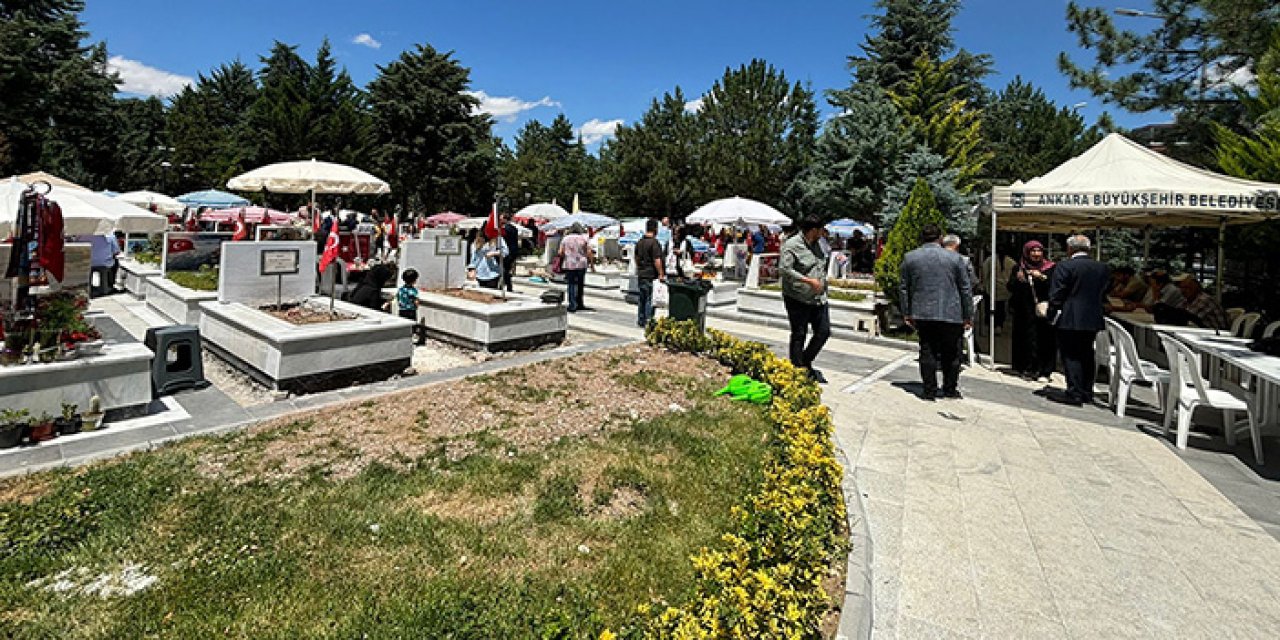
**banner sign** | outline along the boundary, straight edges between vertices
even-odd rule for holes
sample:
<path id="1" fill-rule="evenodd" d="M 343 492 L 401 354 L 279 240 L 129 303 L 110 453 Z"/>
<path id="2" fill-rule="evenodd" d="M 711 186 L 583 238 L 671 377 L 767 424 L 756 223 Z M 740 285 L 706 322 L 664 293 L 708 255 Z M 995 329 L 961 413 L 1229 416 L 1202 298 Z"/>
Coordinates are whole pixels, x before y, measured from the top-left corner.
<path id="1" fill-rule="evenodd" d="M 1205 194 L 1162 191 L 1043 193 L 1031 193 L 1009 190 L 1008 195 L 1008 209 L 1064 208 L 1075 207 L 1088 210 L 1132 210 L 1136 211 L 1192 209 L 1197 210 L 1223 209 L 1225 214 L 1231 211 L 1271 213 L 1280 212 L 1280 194 L 1262 192 L 1247 195 L 1233 194 Z"/>

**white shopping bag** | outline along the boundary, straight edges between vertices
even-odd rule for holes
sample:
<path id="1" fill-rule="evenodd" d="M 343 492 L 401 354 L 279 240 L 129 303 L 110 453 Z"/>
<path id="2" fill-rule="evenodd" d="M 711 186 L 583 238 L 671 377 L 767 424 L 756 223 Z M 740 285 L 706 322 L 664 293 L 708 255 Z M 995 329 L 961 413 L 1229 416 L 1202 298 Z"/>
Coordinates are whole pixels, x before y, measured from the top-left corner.
<path id="1" fill-rule="evenodd" d="M 652 287 L 652 301 L 654 307 L 663 308 L 667 308 L 669 304 L 669 290 L 665 282 L 658 280 L 654 280 Z"/>

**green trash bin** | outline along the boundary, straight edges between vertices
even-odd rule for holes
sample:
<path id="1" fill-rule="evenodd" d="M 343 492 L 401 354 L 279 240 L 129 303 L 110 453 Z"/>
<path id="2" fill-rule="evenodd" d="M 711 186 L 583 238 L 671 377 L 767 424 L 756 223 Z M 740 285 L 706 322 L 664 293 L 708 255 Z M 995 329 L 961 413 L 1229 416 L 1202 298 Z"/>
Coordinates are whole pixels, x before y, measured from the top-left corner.
<path id="1" fill-rule="evenodd" d="M 707 295 L 713 286 L 708 282 L 700 279 L 690 279 L 668 278 L 667 282 L 669 293 L 669 316 L 675 320 L 696 320 L 700 331 L 705 330 L 705 324 L 707 301 Z"/>

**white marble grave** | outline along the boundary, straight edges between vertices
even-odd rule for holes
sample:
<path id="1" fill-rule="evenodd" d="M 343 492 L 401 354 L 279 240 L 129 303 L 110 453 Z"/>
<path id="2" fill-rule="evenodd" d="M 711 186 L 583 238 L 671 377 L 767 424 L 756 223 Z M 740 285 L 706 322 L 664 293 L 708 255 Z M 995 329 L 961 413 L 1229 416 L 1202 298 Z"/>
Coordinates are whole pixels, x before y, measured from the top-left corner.
<path id="1" fill-rule="evenodd" d="M 145 296 L 147 306 L 177 324 L 197 325 L 200 317 L 200 305 L 204 302 L 216 300 L 218 294 L 214 291 L 199 291 L 185 287 L 160 275 L 146 279 Z"/>
<path id="2" fill-rule="evenodd" d="M 519 349 L 530 349 L 545 344 L 563 342 L 567 328 L 567 312 L 563 305 L 542 303 L 537 298 L 510 292 L 506 301 L 488 304 L 423 290 L 419 296 L 418 318 L 429 336 L 467 348 L 496 352 Z"/>
<path id="3" fill-rule="evenodd" d="M 141 263 L 129 258 L 120 259 L 119 277 L 123 282 L 123 288 L 137 299 L 145 298 L 146 292 L 146 285 L 149 279 L 161 277 L 162 272 L 158 265 Z"/>
<path id="4" fill-rule="evenodd" d="M 314 295 L 317 280 L 316 257 L 316 243 L 309 241 L 279 241 L 245 242 L 224 242 L 220 259 L 219 283 L 217 300 L 221 302 L 239 302 L 252 307 L 276 305 L 278 291 L 283 302 L 294 302 Z M 279 275 L 262 275 L 288 270 L 296 258 L 296 272 Z"/>
<path id="5" fill-rule="evenodd" d="M 459 236 L 453 236 L 442 230 L 426 230 L 422 239 L 402 242 L 400 246 L 400 266 L 401 272 L 413 267 L 419 274 L 418 287 L 424 289 L 461 288 L 466 282 L 467 266 L 465 240 Z M 397 274 L 396 287 L 400 285 L 400 278 Z"/>
<path id="6" fill-rule="evenodd" d="M 139 343 L 107 344 L 101 353 L 68 361 L 24 365 L 0 366 L 0 407 L 26 409 L 33 415 L 44 413 L 59 415 L 62 403 L 75 404 L 83 411 L 87 410 L 91 398 L 98 395 L 103 410 L 131 407 L 148 404 L 151 400 L 151 350 Z"/>

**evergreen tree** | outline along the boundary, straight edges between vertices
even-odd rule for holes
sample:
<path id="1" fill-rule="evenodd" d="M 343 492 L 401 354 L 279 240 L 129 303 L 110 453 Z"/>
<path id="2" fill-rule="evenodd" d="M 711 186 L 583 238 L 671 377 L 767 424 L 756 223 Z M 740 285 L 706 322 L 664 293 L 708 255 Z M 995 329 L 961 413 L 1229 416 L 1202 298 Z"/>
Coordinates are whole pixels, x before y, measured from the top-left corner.
<path id="1" fill-rule="evenodd" d="M 469 89 L 469 70 L 454 60 L 451 53 L 440 53 L 429 45 L 418 45 L 389 64 L 379 67 L 379 74 L 368 86 L 376 164 L 405 209 L 413 207 L 428 211 L 458 210 L 463 211 L 486 210 L 492 201 L 496 186 L 495 150 L 490 139 L 491 121 L 487 115 L 475 113 L 480 101 L 464 92 Z"/>
<path id="2" fill-rule="evenodd" d="M 1265 64 L 1261 64 L 1256 80 L 1256 91 L 1253 95 L 1242 89 L 1236 89 L 1236 96 L 1245 111 L 1245 132 L 1241 133 L 1219 123 L 1214 123 L 1213 130 L 1217 142 L 1216 159 L 1223 170 L 1232 175 L 1265 182 L 1280 183 L 1280 67 L 1280 30 L 1273 40 L 1272 50 Z"/>
<path id="3" fill-rule="evenodd" d="M 881 226 L 887 229 L 896 226 L 899 214 L 908 204 L 917 183 L 923 181 L 930 189 L 932 205 L 940 211 L 947 222 L 946 227 L 965 238 L 971 238 L 976 229 L 976 217 L 971 213 L 976 200 L 971 196 L 963 193 L 956 187 L 957 171 L 947 166 L 946 159 L 924 147 L 919 147 L 903 156 L 889 171 L 892 178 L 885 191 L 883 208 L 879 217 Z"/>
<path id="4" fill-rule="evenodd" d="M 702 200 L 740 196 L 771 204 L 794 217 L 800 213 L 797 208 L 798 193 L 792 186 L 811 161 L 818 127 L 817 114 L 812 92 L 798 83 L 790 84 L 784 74 L 762 60 L 757 59 L 736 69 L 728 69 L 705 96 L 703 107 L 696 117 L 703 140 L 698 165 L 698 186 Z"/>
<path id="5" fill-rule="evenodd" d="M 963 86 L 952 84 L 951 79 L 956 72 L 957 58 L 937 62 L 921 55 L 916 61 L 914 69 L 909 77 L 898 89 L 890 91 L 890 96 L 903 114 L 905 124 L 910 128 L 919 143 L 946 159 L 947 166 L 955 171 L 957 185 L 966 192 L 972 189 L 976 178 L 991 155 L 985 148 L 981 130 L 981 112 L 971 107 L 963 97 Z"/>
<path id="6" fill-rule="evenodd" d="M 102 124 L 110 123 L 117 80 L 106 68 L 106 48 L 100 44 L 87 47 L 81 43 L 86 36 L 78 16 L 84 6 L 81 0 L 0 0 L 0 176 L 41 169 L 93 187 L 101 187 L 113 164 L 114 141 Z"/>
<path id="7" fill-rule="evenodd" d="M 877 0 L 875 6 L 882 12 L 871 17 L 874 34 L 867 35 L 861 47 L 863 56 L 849 56 L 848 65 L 854 74 L 855 82 L 874 85 L 889 91 L 897 91 L 910 79 L 917 60 L 923 57 L 932 61 L 939 61 L 954 48 L 952 21 L 961 9 L 960 0 Z M 991 58 L 986 55 L 975 55 L 962 49 L 955 53 L 954 75 L 950 78 L 953 84 L 963 87 L 960 97 L 978 103 L 986 93 L 979 81 L 990 72 Z"/>
<path id="8" fill-rule="evenodd" d="M 295 47 L 276 41 L 269 55 L 262 58 L 263 67 L 258 73 L 260 88 L 250 112 L 250 124 L 259 141 L 256 160 L 260 164 L 307 159 L 318 154 L 319 144 L 323 136 L 311 98 L 312 70 L 309 64 L 299 56 Z"/>
<path id="9" fill-rule="evenodd" d="M 992 154 L 983 173 L 1002 185 L 1043 175 L 1063 162 L 1081 153 L 1098 141 L 1103 135 L 1096 130 L 1087 128 L 1082 117 L 1070 108 L 1056 106 L 1039 88 L 1017 77 L 994 97 L 983 112 L 982 133 Z"/>
<path id="10" fill-rule="evenodd" d="M 942 213 L 935 204 L 934 196 L 924 179 L 917 179 L 913 185 L 910 197 L 889 234 L 883 251 L 875 264 L 875 279 L 880 290 L 894 303 L 898 302 L 901 265 L 906 253 L 920 245 L 920 234 L 926 224 L 936 224 L 945 231 L 947 227 Z"/>
<path id="11" fill-rule="evenodd" d="M 160 99 L 153 97 L 145 99 L 118 99 L 115 104 L 118 143 L 116 161 L 113 171 L 108 177 L 108 182 L 115 190 L 126 191 L 141 189 L 162 190 L 165 171 L 162 163 L 168 161 L 165 108 Z"/>
<path id="12" fill-rule="evenodd" d="M 252 71 L 240 61 L 218 66 L 207 76 L 199 74 L 194 85 L 184 88 L 172 101 L 167 120 L 167 132 L 173 148 L 170 172 L 165 181 L 172 193 L 180 193 L 194 189 L 222 188 L 229 178 L 255 167 L 259 135 L 250 127 L 250 111 L 256 100 L 258 89 Z"/>
<path id="13" fill-rule="evenodd" d="M 317 157 L 334 162 L 359 166 L 366 162 L 368 150 L 369 118 L 365 96 L 355 85 L 345 68 L 339 70 L 332 56 L 330 44 L 327 37 L 318 49 L 307 85 L 308 100 L 312 107 L 313 118 L 311 147 Z"/>
<path id="14" fill-rule="evenodd" d="M 614 212 L 624 216 L 638 216 L 687 215 L 702 203 L 695 187 L 701 139 L 700 123 L 696 116 L 686 109 L 686 98 L 679 86 L 654 101 L 635 125 L 618 127 L 613 140 L 601 149 L 601 172 Z"/>
<path id="15" fill-rule="evenodd" d="M 817 142 L 814 160 L 799 180 L 801 211 L 831 218 L 849 217 L 861 221 L 876 222 L 883 207 L 885 192 L 892 177 L 886 170 L 915 145 L 898 109 L 882 90 L 870 84 L 859 84 L 849 89 L 831 93 L 831 103 L 841 110 L 841 114 L 828 121 Z"/>

